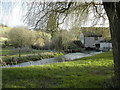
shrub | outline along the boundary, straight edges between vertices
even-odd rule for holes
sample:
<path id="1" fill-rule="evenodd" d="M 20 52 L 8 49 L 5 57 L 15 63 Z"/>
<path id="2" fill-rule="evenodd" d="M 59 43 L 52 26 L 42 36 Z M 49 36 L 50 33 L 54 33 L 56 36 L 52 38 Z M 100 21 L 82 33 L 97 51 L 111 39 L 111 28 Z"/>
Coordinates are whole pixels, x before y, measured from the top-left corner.
<path id="1" fill-rule="evenodd" d="M 33 32 L 23 27 L 14 27 L 16 28 L 11 29 L 8 35 L 10 40 L 10 43 L 16 47 L 31 46 L 29 45 L 33 44 L 34 38 L 34 36 L 35 38 L 34 33 L 31 33 Z"/>
<path id="2" fill-rule="evenodd" d="M 3 58 L 4 62 L 6 62 L 7 66 L 9 63 L 10 65 L 15 64 L 26 62 L 30 61 L 34 61 L 43 59 L 47 58 L 51 58 L 63 55 L 63 53 L 54 53 L 52 54 L 41 54 L 28 56 L 24 56 L 17 58 L 19 57 L 13 57 L 7 56 Z"/>
<path id="3" fill-rule="evenodd" d="M 0 66 L 5 66 L 6 64 L 0 57 Z"/>

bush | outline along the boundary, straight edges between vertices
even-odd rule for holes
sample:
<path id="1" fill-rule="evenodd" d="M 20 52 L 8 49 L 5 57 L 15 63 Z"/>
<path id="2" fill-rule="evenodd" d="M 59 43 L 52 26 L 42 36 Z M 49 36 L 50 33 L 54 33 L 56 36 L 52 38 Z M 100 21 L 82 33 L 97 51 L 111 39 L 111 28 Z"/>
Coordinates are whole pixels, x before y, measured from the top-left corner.
<path id="1" fill-rule="evenodd" d="M 34 33 L 31 33 L 33 32 L 23 27 L 17 27 L 12 29 L 11 29 L 8 35 L 10 40 L 10 43 L 16 47 L 19 47 L 28 46 L 32 45 L 34 41 L 34 36 L 35 38 Z"/>
<path id="2" fill-rule="evenodd" d="M 84 51 L 84 48 L 80 48 L 76 49 L 72 49 L 64 50 L 64 52 L 69 53 L 82 52 Z"/>
<path id="3" fill-rule="evenodd" d="M 73 40 L 72 39 L 74 38 L 71 38 L 71 34 L 67 31 L 63 30 L 59 31 L 53 36 L 52 42 L 53 46 L 55 49 L 55 50 L 59 51 L 64 50 L 68 48 L 70 44 Z"/>
<path id="4" fill-rule="evenodd" d="M 0 57 L 0 66 L 5 66 L 6 64 Z"/>
<path id="5" fill-rule="evenodd" d="M 25 56 L 21 57 L 17 58 L 19 57 L 13 57 L 7 56 L 3 58 L 4 62 L 6 62 L 7 66 L 9 63 L 10 65 L 15 64 L 26 62 L 31 61 L 35 61 L 47 58 L 51 58 L 63 55 L 63 53 L 59 53 L 47 54 L 40 54 L 40 53 L 37 55 Z"/>

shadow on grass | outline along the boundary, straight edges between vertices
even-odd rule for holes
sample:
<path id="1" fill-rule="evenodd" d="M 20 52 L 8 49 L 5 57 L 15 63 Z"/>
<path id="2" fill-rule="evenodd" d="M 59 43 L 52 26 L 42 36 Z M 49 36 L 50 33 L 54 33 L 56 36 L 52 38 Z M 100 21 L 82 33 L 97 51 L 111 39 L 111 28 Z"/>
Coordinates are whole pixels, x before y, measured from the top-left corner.
<path id="1" fill-rule="evenodd" d="M 3 88 L 40 88 L 77 88 L 100 88 L 102 87 L 105 80 L 111 78 L 113 74 L 113 61 L 111 60 L 95 60 L 97 61 L 89 60 L 77 60 L 79 61 L 64 62 L 60 63 L 56 63 L 47 65 L 35 66 L 24 67 L 16 68 L 3 68 Z"/>

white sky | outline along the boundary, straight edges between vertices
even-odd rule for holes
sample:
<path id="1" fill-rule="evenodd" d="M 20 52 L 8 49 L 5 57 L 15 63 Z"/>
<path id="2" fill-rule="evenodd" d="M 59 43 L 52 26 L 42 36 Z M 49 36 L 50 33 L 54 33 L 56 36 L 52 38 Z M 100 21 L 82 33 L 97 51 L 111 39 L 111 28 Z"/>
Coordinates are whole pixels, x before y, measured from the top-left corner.
<path id="1" fill-rule="evenodd" d="M 0 0 L 1 1 L 0 4 L 0 23 L 7 25 L 11 27 L 20 26 L 24 26 L 24 24 L 22 20 L 23 14 L 25 13 L 24 9 L 22 9 L 21 3 L 16 3 L 15 0 Z M 61 27 L 66 28 L 70 28 L 70 27 L 72 23 L 67 23 L 63 25 L 61 25 Z M 91 20 L 87 21 L 89 22 L 85 22 L 87 23 L 83 26 L 87 26 L 87 27 L 92 25 L 91 22 Z M 106 21 L 107 22 L 103 25 L 107 27 L 108 27 L 108 21 Z M 102 23 L 102 20 L 98 21 Z M 97 25 L 95 26 L 99 26 L 101 25 Z M 92 16 L 92 15 L 93 14 L 89 15 Z M 10 2 L 13 1 L 15 2 Z"/>
<path id="2" fill-rule="evenodd" d="M 22 12 L 21 7 L 22 6 L 18 5 L 12 10 L 11 15 L 9 19 L 9 25 L 11 26 L 24 25 L 21 19 L 22 19 Z"/>
<path id="3" fill-rule="evenodd" d="M 23 11 L 21 5 L 22 4 L 15 2 L 17 3 L 11 2 L 6 2 L 2 1 L 4 2 L 1 1 L 0 4 L 0 23 L 7 25 L 11 27 L 17 26 L 21 26 L 24 25 L 22 20 L 21 20 L 23 15 Z"/>

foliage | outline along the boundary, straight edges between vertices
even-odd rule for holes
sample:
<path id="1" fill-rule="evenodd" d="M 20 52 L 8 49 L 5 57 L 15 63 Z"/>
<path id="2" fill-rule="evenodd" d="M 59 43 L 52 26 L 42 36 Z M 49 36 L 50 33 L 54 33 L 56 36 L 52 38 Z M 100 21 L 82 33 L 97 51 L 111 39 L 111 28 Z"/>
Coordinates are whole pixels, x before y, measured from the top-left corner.
<path id="1" fill-rule="evenodd" d="M 53 38 L 53 42 L 52 42 L 56 50 L 60 51 L 61 50 L 67 50 L 69 48 L 78 48 L 81 46 L 78 46 L 73 42 L 80 39 L 78 39 L 79 37 L 79 33 L 76 34 L 74 31 L 75 30 L 68 30 L 70 31 L 65 30 L 61 30 L 57 32 L 56 32 L 55 36 Z"/>
<path id="2" fill-rule="evenodd" d="M 80 30 L 85 34 L 83 35 L 88 36 L 92 33 L 93 34 L 99 35 L 102 35 L 103 39 L 106 40 L 111 40 L 111 38 L 110 29 L 107 27 L 81 27 L 81 29 Z"/>
<path id="3" fill-rule="evenodd" d="M 11 27 L 4 27 L 0 26 L 0 35 L 1 37 L 8 38 L 8 34 L 11 29 Z"/>
<path id="4" fill-rule="evenodd" d="M 40 31 L 32 31 L 27 29 L 23 27 L 17 27 L 15 28 L 14 28 L 10 31 L 8 35 L 9 35 L 10 43 L 16 47 L 22 47 L 29 46 L 30 48 L 31 45 L 41 47 L 45 46 L 49 46 L 50 41 L 51 37 L 50 34 Z"/>
<path id="5" fill-rule="evenodd" d="M 104 85 L 104 81 L 107 79 L 111 78 L 113 75 L 113 59 L 112 54 L 111 52 L 107 52 L 101 54 L 88 57 L 75 60 L 75 61 L 64 62 L 51 64 L 38 66 L 19 67 L 9 68 L 3 68 L 2 70 L 3 88 L 102 88 Z"/>
<path id="6" fill-rule="evenodd" d="M 72 28 L 70 30 L 71 35 L 72 33 L 71 37 L 75 39 L 73 40 L 80 40 L 80 34 L 81 32 L 80 27 L 76 26 L 72 26 Z"/>
<path id="7" fill-rule="evenodd" d="M 47 32 L 49 32 L 53 38 L 54 35 L 55 33 L 56 32 L 58 31 L 57 21 L 58 23 L 57 18 L 57 13 L 53 11 L 52 11 L 48 18 L 47 26 L 46 29 L 47 27 Z"/>
<path id="8" fill-rule="evenodd" d="M 38 48 L 41 47 L 41 48 L 44 47 L 45 48 L 46 47 L 50 47 L 51 39 L 51 35 L 48 33 L 41 31 L 34 31 L 35 37 L 34 43 L 33 46 L 37 46 Z"/>
<path id="9" fill-rule="evenodd" d="M 16 64 L 24 62 L 31 61 L 41 60 L 42 59 L 55 57 L 63 55 L 63 53 L 51 52 L 47 50 L 46 51 L 44 50 L 45 51 L 41 50 L 28 49 L 22 48 L 21 51 L 21 56 L 20 58 L 18 54 L 19 54 L 18 50 L 19 52 L 19 49 L 11 48 L 2 48 L 4 49 L 0 51 L 2 51 L 2 56 L 1 56 L 3 61 L 8 65 L 9 64 Z"/>
<path id="10" fill-rule="evenodd" d="M 12 29 L 11 30 L 8 35 L 9 35 L 10 43 L 16 47 L 18 47 L 29 46 L 33 44 L 34 38 L 34 34 L 32 33 L 33 32 L 23 27 L 16 27 Z"/>
<path id="11" fill-rule="evenodd" d="M 22 63 L 25 62 L 31 61 L 35 61 L 43 59 L 51 58 L 63 55 L 63 53 L 53 53 L 49 54 L 39 53 L 36 55 L 31 55 L 19 57 L 9 57 L 11 56 L 4 57 L 4 60 L 3 60 L 6 64 L 6 65 L 10 64 L 9 65 Z"/>

